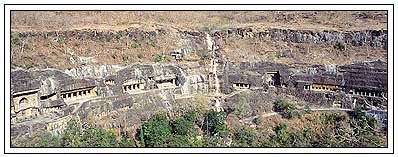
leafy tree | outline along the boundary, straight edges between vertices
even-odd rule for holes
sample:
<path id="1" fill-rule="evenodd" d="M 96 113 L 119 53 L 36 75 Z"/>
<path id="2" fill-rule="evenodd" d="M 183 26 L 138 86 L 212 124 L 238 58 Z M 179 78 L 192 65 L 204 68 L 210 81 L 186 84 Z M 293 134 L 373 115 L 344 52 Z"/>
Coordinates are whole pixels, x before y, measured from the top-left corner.
<path id="1" fill-rule="evenodd" d="M 72 118 L 67 124 L 66 128 L 63 133 L 63 145 L 67 147 L 80 147 L 82 143 L 81 136 L 81 130 L 78 119 L 74 118 Z"/>
<path id="2" fill-rule="evenodd" d="M 123 137 L 119 143 L 119 147 L 137 147 L 137 146 L 134 139 L 126 136 L 124 137 Z"/>
<path id="3" fill-rule="evenodd" d="M 242 118 L 247 117 L 251 115 L 251 110 L 252 112 L 251 106 L 250 106 L 246 97 L 240 97 L 239 101 L 233 104 L 235 108 L 235 109 L 234 113 L 240 118 Z"/>
<path id="4" fill-rule="evenodd" d="M 205 118 L 204 124 L 202 128 L 203 131 L 212 136 L 224 137 L 228 136 L 228 129 L 224 121 L 225 121 L 226 116 L 225 112 L 222 112 L 210 111 Z"/>
<path id="5" fill-rule="evenodd" d="M 296 109 L 296 108 L 293 104 L 289 103 L 286 100 L 280 99 L 275 102 L 274 103 L 274 107 L 273 105 L 274 111 L 279 112 L 287 112 L 285 111 Z"/>
<path id="6" fill-rule="evenodd" d="M 111 131 L 107 131 L 103 129 L 91 128 L 84 130 L 83 133 L 81 140 L 83 148 L 84 147 L 117 147 L 118 145 L 117 137 L 115 133 Z"/>
<path id="7" fill-rule="evenodd" d="M 256 133 L 253 129 L 249 128 L 240 128 L 235 132 L 233 141 L 232 146 L 241 147 L 257 147 L 258 145 L 258 143 Z"/>
<path id="8" fill-rule="evenodd" d="M 168 146 L 171 147 L 202 147 L 203 145 L 202 141 L 199 139 L 198 139 L 195 137 L 184 135 L 173 135 L 173 137 Z"/>
<path id="9" fill-rule="evenodd" d="M 300 116 L 300 114 L 295 105 L 284 100 L 280 99 L 275 102 L 273 107 L 274 111 L 278 112 L 282 112 L 283 116 L 290 119 L 291 118 L 295 117 Z"/>
<path id="10" fill-rule="evenodd" d="M 143 126 L 141 126 L 141 128 L 139 132 L 141 133 L 139 135 L 140 139 L 140 147 L 145 147 L 145 139 Z"/>
<path id="11" fill-rule="evenodd" d="M 58 135 L 53 135 L 47 132 L 43 132 L 40 137 L 39 146 L 40 147 L 61 147 L 62 145 L 61 140 L 62 140 L 60 136 Z"/>
<path id="12" fill-rule="evenodd" d="M 277 145 L 282 146 L 288 146 L 289 144 L 289 134 L 287 130 L 288 126 L 286 125 L 288 124 L 282 123 L 277 127 L 275 128 L 276 136 L 274 138 L 277 143 Z"/>
<path id="13" fill-rule="evenodd" d="M 197 132 L 195 128 L 195 123 L 196 117 L 195 112 L 188 112 L 184 117 L 180 117 L 175 120 L 174 125 L 175 131 L 174 131 L 176 135 L 186 135 L 191 137 L 196 136 L 197 136 Z"/>
<path id="14" fill-rule="evenodd" d="M 214 136 L 205 136 L 203 143 L 203 146 L 206 147 L 225 147 L 227 146 L 224 142 L 223 138 L 218 137 Z"/>
<path id="15" fill-rule="evenodd" d="M 167 147 L 168 144 L 172 138 L 172 128 L 166 115 L 164 114 L 157 114 L 157 115 L 148 121 L 149 122 L 144 123 L 142 127 L 143 131 L 143 135 L 145 143 L 145 147 Z"/>

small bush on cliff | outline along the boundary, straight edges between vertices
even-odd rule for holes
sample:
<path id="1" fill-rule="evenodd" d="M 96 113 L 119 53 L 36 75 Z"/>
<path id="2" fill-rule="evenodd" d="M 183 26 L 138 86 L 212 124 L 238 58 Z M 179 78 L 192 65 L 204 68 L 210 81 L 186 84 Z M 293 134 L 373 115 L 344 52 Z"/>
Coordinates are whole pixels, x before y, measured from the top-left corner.
<path id="1" fill-rule="evenodd" d="M 132 49 L 133 49 L 137 48 L 141 46 L 139 43 L 134 42 L 134 43 L 131 44 L 129 48 Z"/>
<path id="2" fill-rule="evenodd" d="M 333 46 L 335 47 L 333 48 L 340 50 L 341 51 L 345 50 L 345 43 L 343 42 L 339 42 Z"/>
<path id="3" fill-rule="evenodd" d="M 156 55 L 154 61 L 157 62 L 161 62 L 165 61 L 166 57 L 162 55 Z"/>
<path id="4" fill-rule="evenodd" d="M 140 59 L 141 59 L 145 56 L 144 55 L 143 53 L 139 53 L 138 55 L 137 53 L 137 57 Z"/>
<path id="5" fill-rule="evenodd" d="M 129 59 L 128 55 L 124 54 L 122 57 L 123 61 L 128 61 L 128 57 Z"/>
<path id="6" fill-rule="evenodd" d="M 44 133 L 40 136 L 40 140 L 39 145 L 41 147 L 61 147 L 62 145 L 62 140 L 61 136 L 57 135 L 53 135 L 47 132 L 45 133 Z"/>
<path id="7" fill-rule="evenodd" d="M 11 44 L 14 45 L 18 45 L 20 42 L 20 33 L 18 32 L 15 32 L 11 33 Z"/>
<path id="8" fill-rule="evenodd" d="M 207 51 L 209 50 L 204 49 L 203 50 L 199 50 L 198 53 L 201 60 L 206 60 L 210 59 L 211 55 L 211 52 Z"/>
<path id="9" fill-rule="evenodd" d="M 237 147 L 254 147 L 258 146 L 259 143 L 258 138 L 256 134 L 256 131 L 251 128 L 241 127 L 243 128 L 239 128 L 235 133 L 234 132 L 232 146 Z"/>
<path id="10" fill-rule="evenodd" d="M 218 24 L 209 24 L 205 26 L 204 26 L 200 29 L 201 31 L 209 33 L 213 31 L 219 30 L 221 31 L 225 31 L 227 30 L 226 27 Z"/>
<path id="11" fill-rule="evenodd" d="M 112 55 L 113 60 L 114 58 L 115 60 L 117 56 L 114 52 Z"/>
<path id="12" fill-rule="evenodd" d="M 305 107 L 305 109 L 304 109 L 306 113 L 311 113 L 312 111 L 312 110 L 309 104 L 308 103 Z"/>
<path id="13" fill-rule="evenodd" d="M 120 33 L 116 33 L 115 36 L 115 38 L 118 42 L 122 37 L 122 35 Z"/>
<path id="14" fill-rule="evenodd" d="M 117 147 L 119 144 L 119 140 L 118 142 L 116 133 L 111 131 L 107 131 L 102 129 L 93 128 L 89 128 L 89 129 L 84 130 L 81 137 L 81 146 L 86 147 Z"/>
<path id="15" fill-rule="evenodd" d="M 289 139 L 289 133 L 287 131 L 288 126 L 286 124 L 282 123 L 277 127 L 275 128 L 276 136 L 274 136 L 275 141 L 279 144 L 277 145 L 284 146 L 288 145 Z"/>
<path id="16" fill-rule="evenodd" d="M 235 108 L 235 111 L 232 113 L 236 114 L 239 118 L 243 118 L 246 117 L 251 116 L 252 112 L 251 114 L 252 109 L 248 102 L 247 98 L 245 96 L 241 96 L 243 97 L 240 97 L 239 101 L 233 104 Z"/>
<path id="17" fill-rule="evenodd" d="M 275 102 L 273 108 L 275 112 L 282 112 L 283 116 L 287 118 L 291 118 L 295 117 L 300 116 L 300 112 L 299 112 L 294 104 L 290 103 L 285 100 L 281 99 L 280 99 Z"/>

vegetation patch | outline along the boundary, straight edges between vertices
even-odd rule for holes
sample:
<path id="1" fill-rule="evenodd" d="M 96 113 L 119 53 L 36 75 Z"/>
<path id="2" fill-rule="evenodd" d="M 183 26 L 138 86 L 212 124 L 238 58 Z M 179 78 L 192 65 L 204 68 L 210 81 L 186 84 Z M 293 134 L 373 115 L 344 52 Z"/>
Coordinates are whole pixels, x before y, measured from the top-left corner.
<path id="1" fill-rule="evenodd" d="M 280 112 L 286 118 L 292 118 L 300 116 L 300 112 L 294 104 L 290 103 L 285 100 L 281 99 L 280 99 L 275 102 L 274 101 L 274 106 L 273 108 L 275 112 Z"/>
<path id="2" fill-rule="evenodd" d="M 154 59 L 155 62 L 162 62 L 166 60 L 166 57 L 163 55 L 156 55 Z"/>
<path id="3" fill-rule="evenodd" d="M 124 54 L 122 57 L 122 59 L 124 62 L 128 61 L 129 58 L 128 55 Z"/>
<path id="4" fill-rule="evenodd" d="M 117 133 L 113 131 L 95 128 L 90 128 L 82 129 L 77 119 L 73 119 L 68 123 L 64 133 L 57 135 L 52 135 L 49 133 L 43 133 L 33 136 L 33 139 L 18 140 L 14 139 L 13 146 L 36 147 L 386 147 L 386 131 L 380 128 L 378 122 L 372 117 L 367 116 L 359 110 L 348 114 L 344 112 L 312 112 L 302 117 L 280 121 L 269 131 L 264 131 L 265 129 L 260 127 L 252 128 L 245 125 L 240 125 L 233 128 L 227 125 L 225 121 L 227 116 L 225 112 L 208 111 L 203 115 L 196 111 L 190 111 L 181 116 L 174 119 L 169 119 L 165 113 L 158 114 L 142 124 L 135 135 L 128 133 Z M 294 121 L 300 121 L 298 124 Z"/>

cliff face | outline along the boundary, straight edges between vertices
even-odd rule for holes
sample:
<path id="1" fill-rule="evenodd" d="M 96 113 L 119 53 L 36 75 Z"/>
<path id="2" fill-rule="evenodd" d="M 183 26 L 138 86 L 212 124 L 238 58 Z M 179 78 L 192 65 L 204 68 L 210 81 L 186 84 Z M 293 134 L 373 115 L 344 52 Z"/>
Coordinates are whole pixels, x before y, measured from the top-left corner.
<path id="1" fill-rule="evenodd" d="M 332 107 L 350 109 L 360 106 L 367 110 L 373 109 L 385 110 L 387 106 L 387 30 L 336 31 L 330 30 L 292 29 L 256 27 L 234 27 L 201 29 L 195 30 L 165 26 L 161 29 L 146 29 L 130 28 L 118 30 L 104 30 L 90 29 L 59 31 L 13 31 L 11 37 L 12 72 L 11 77 L 11 97 L 15 99 L 11 105 L 12 139 L 29 136 L 38 131 L 48 131 L 55 134 L 62 132 L 67 120 L 73 117 L 78 118 L 83 126 L 89 126 L 134 132 L 140 124 L 159 112 L 166 112 L 171 119 L 195 108 L 208 109 L 215 106 L 229 113 L 238 112 L 238 118 L 242 119 L 272 111 L 273 103 L 279 99 L 286 99 L 299 105 L 310 105 L 314 107 L 327 108 Z M 36 97 L 35 101 L 25 102 L 25 98 Z"/>
<path id="2" fill-rule="evenodd" d="M 155 55 L 159 55 L 168 54 L 172 51 L 179 48 L 185 48 L 177 42 L 181 39 L 179 34 L 174 32 L 162 30 L 153 30 L 149 31 L 137 29 L 128 29 L 116 31 L 108 30 L 85 29 L 83 30 L 55 31 L 30 31 L 12 32 L 11 38 L 11 50 L 13 66 L 27 68 L 35 67 L 44 68 L 71 69 L 83 66 L 92 65 L 127 65 L 133 62 L 153 62 Z"/>
<path id="3" fill-rule="evenodd" d="M 12 123 L 12 139 L 29 136 L 40 131 L 48 131 L 54 133 L 62 132 L 62 128 L 66 125 L 67 117 L 75 117 L 79 119 L 83 126 L 91 126 L 122 131 L 135 132 L 137 128 L 142 122 L 147 120 L 153 115 L 160 112 L 166 112 L 171 119 L 188 111 L 200 107 L 208 109 L 212 104 L 205 96 L 212 96 L 210 83 L 207 75 L 199 71 L 191 72 L 176 65 L 166 64 L 133 64 L 105 76 L 94 74 L 89 77 L 85 75 L 76 75 L 72 76 L 56 70 L 47 70 L 31 71 L 19 70 L 13 71 L 12 83 L 23 81 L 28 83 L 43 82 L 35 86 L 29 86 L 25 89 L 21 88 L 20 91 L 33 90 L 38 89 L 39 102 L 34 109 L 38 110 L 37 115 L 21 114 L 32 109 L 28 107 L 13 112 Z M 279 99 L 286 99 L 301 105 L 308 104 L 314 107 L 326 108 L 335 107 L 350 109 L 361 106 L 367 109 L 385 110 L 387 106 L 387 88 L 386 63 L 379 61 L 337 66 L 326 66 L 322 65 L 312 66 L 302 69 L 296 69 L 287 65 L 268 62 L 250 62 L 235 63 L 224 61 L 218 68 L 222 102 L 221 106 L 227 113 L 238 112 L 238 118 L 246 118 L 272 111 L 273 103 Z M 325 89 L 313 89 L 317 86 L 336 86 L 335 90 Z M 355 78 L 366 75 L 367 81 L 359 80 Z M 85 91 L 90 90 L 92 95 L 87 97 Z M 199 96 L 204 98 L 203 102 L 198 101 Z M 13 96 L 20 97 L 21 93 Z M 24 81 L 25 77 L 30 79 Z"/>
<path id="4" fill-rule="evenodd" d="M 309 104 L 323 108 L 332 107 L 336 105 L 343 108 L 353 108 L 360 106 L 366 108 L 377 108 L 385 111 L 387 104 L 387 100 L 386 96 L 388 92 L 387 80 L 387 63 L 379 61 L 368 62 L 337 66 L 320 65 L 312 66 L 302 69 L 297 69 L 281 64 L 277 64 L 268 62 L 252 63 L 247 62 L 243 63 L 237 63 L 225 62 L 220 68 L 221 91 L 226 95 L 226 110 L 234 110 L 238 109 L 237 105 L 242 104 L 249 104 L 245 107 L 250 107 L 250 114 L 255 115 L 262 112 L 268 112 L 272 109 L 273 103 L 278 99 L 289 99 L 300 104 Z M 336 86 L 335 90 L 326 89 L 326 88 L 315 89 L 316 85 L 329 86 Z M 239 84 L 249 85 L 246 88 L 239 87 Z M 273 82 L 271 86 L 270 81 Z"/>
<path id="5" fill-rule="evenodd" d="M 353 31 L 337 32 L 339 31 L 331 31 L 323 30 L 325 31 L 307 30 L 278 29 L 258 30 L 251 28 L 233 28 L 220 31 L 216 31 L 212 33 L 212 36 L 218 39 L 228 38 L 232 37 L 239 38 L 254 38 L 259 41 L 269 40 L 276 41 L 280 41 L 292 43 L 302 43 L 325 44 L 334 46 L 340 44 L 342 46 L 348 45 L 355 46 L 363 46 L 384 48 L 385 49 L 387 45 L 387 30 L 375 30 Z"/>
<path id="6" fill-rule="evenodd" d="M 86 66 L 78 67 L 70 69 L 66 69 L 65 72 L 67 74 L 75 78 L 100 78 L 112 75 L 114 75 L 116 72 L 117 71 L 122 69 L 122 66 L 114 65 L 103 65 L 97 66 L 91 65 L 93 66 Z"/>
<path id="7" fill-rule="evenodd" d="M 149 118 L 153 115 L 160 112 L 167 112 L 170 117 L 181 114 L 194 108 L 196 104 L 195 100 L 190 98 L 200 95 L 204 96 L 208 94 L 208 86 L 205 76 L 201 75 L 192 75 L 174 65 L 164 64 L 133 64 L 111 72 L 108 71 L 86 70 L 94 67 L 87 67 L 74 70 L 74 73 L 69 74 L 60 71 L 48 70 L 34 70 L 30 71 L 22 70 L 16 70 L 12 72 L 12 80 L 13 98 L 24 97 L 31 96 L 26 91 L 37 91 L 39 100 L 38 104 L 31 104 L 37 112 L 35 115 L 30 112 L 31 106 L 21 106 L 22 102 L 10 105 L 23 108 L 17 111 L 12 110 L 13 115 L 12 120 L 13 139 L 18 137 L 31 136 L 31 132 L 46 131 L 54 132 L 61 130 L 66 123 L 56 120 L 62 117 L 71 116 L 79 118 L 82 123 L 98 127 L 110 129 L 118 128 L 133 131 L 136 126 Z M 57 127 L 49 127 L 55 122 Z M 89 89 L 91 96 L 86 96 Z M 142 83 L 142 88 L 137 89 Z M 25 111 L 31 114 L 24 114 Z M 20 82 L 26 82 L 22 85 Z"/>
<path id="8" fill-rule="evenodd" d="M 50 67 L 60 69 L 69 69 L 73 76 L 73 69 L 89 65 L 99 66 L 104 64 L 109 65 L 127 65 L 132 62 L 151 62 L 156 61 L 174 63 L 179 59 L 194 61 L 208 58 L 206 38 L 207 31 L 189 31 L 170 28 L 151 30 L 142 30 L 135 28 L 116 31 L 90 29 L 62 31 L 38 31 L 12 32 L 11 46 L 13 67 L 20 67 L 27 68 L 36 67 L 45 68 Z M 243 60 L 248 61 L 256 61 L 273 60 L 279 63 L 290 64 L 294 62 L 301 64 L 321 64 L 325 63 L 344 64 L 353 62 L 353 58 L 360 61 L 386 59 L 387 30 L 338 31 L 325 30 L 321 31 L 316 30 L 282 29 L 271 28 L 267 29 L 254 27 L 240 27 L 236 28 L 227 28 L 219 30 L 208 30 L 212 39 L 216 42 L 215 48 L 221 51 L 220 55 L 226 56 L 228 60 L 235 61 Z M 309 62 L 304 61 L 306 57 L 315 59 Z M 327 58 L 337 58 L 332 60 Z"/>
<path id="9" fill-rule="evenodd" d="M 49 31 L 15 32 L 11 32 L 18 36 L 18 38 L 22 40 L 47 39 L 51 39 L 57 42 L 67 42 L 69 38 L 75 38 L 79 40 L 105 41 L 109 42 L 115 39 L 127 38 L 133 40 L 139 41 L 148 40 L 153 40 L 160 35 L 165 35 L 165 30 L 146 31 L 137 29 L 128 29 L 120 31 L 104 31 L 98 30 L 85 29 L 81 30 L 58 31 L 53 31 L 47 32 Z"/>

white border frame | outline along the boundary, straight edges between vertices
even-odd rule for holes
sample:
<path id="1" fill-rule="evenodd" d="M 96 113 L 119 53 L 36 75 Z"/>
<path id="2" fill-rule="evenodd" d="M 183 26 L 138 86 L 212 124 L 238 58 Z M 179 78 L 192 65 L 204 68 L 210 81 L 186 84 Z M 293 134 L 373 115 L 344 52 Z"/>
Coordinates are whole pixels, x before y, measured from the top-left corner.
<path id="1" fill-rule="evenodd" d="M 388 110 L 390 114 L 388 114 L 388 148 L 180 148 L 182 149 L 174 148 L 102 148 L 10 148 L 10 120 L 10 112 L 3 112 L 3 106 L 0 112 L 5 114 L 5 138 L 3 135 L 4 128 L 1 129 L 1 135 L 5 143 L 5 153 L 393 153 L 393 115 L 393 101 L 394 97 L 392 88 L 394 67 L 393 58 L 393 37 L 392 33 L 393 27 L 393 5 L 302 5 L 298 6 L 292 5 L 5 5 L 5 33 L 5 58 L 1 54 L 1 59 L 5 61 L 5 77 L 0 77 L 5 84 L 1 85 L 2 91 L 1 95 L 5 95 L 5 111 L 10 111 L 10 97 L 10 83 L 10 52 L 10 10 L 167 10 L 254 10 L 330 10 L 388 10 L 388 82 L 389 86 L 388 93 Z M 1 115 L 1 121 L 4 121 L 4 117 Z M 3 94 L 4 85 L 6 86 Z M 3 71 L 0 75 L 4 75 Z"/>

